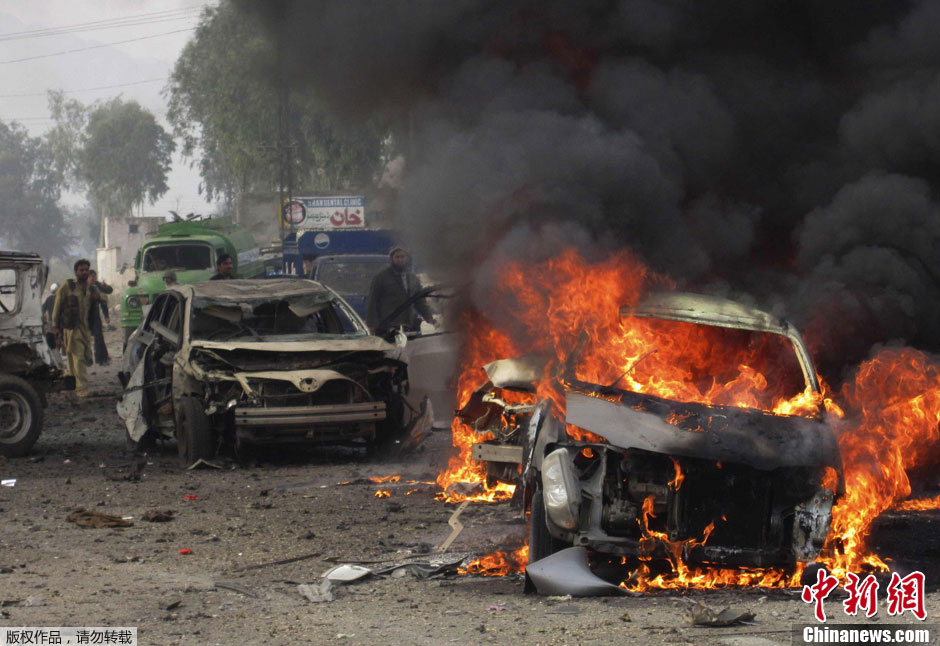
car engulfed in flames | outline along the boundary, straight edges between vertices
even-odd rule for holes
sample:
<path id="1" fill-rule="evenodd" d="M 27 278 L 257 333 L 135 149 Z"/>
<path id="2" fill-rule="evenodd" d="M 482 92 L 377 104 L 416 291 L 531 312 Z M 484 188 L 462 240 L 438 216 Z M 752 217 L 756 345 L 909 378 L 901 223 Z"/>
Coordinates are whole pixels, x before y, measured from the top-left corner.
<path id="1" fill-rule="evenodd" d="M 336 293 L 319 283 L 305 280 L 276 279 L 215 281 L 174 287 L 157 297 L 140 328 L 130 338 L 121 377 L 126 389 L 117 410 L 125 422 L 130 441 L 141 444 L 157 438 L 176 439 L 183 465 L 212 457 L 223 443 L 245 446 L 272 444 L 350 444 L 369 448 L 398 433 L 403 428 L 404 406 L 402 399 L 407 385 L 407 366 L 396 358 L 400 352 L 394 345 L 369 334 L 364 323 Z"/>
<path id="2" fill-rule="evenodd" d="M 732 353 L 723 369 L 720 353 L 735 344 L 760 357 L 763 390 L 776 396 L 789 391 L 791 407 L 689 401 L 630 390 L 628 381 L 657 350 L 654 346 L 614 379 L 600 384 L 578 379 L 571 368 L 585 348 L 577 349 L 553 375 L 548 362 L 533 356 L 495 361 L 483 367 L 489 378 L 458 413 L 460 420 L 486 441 L 473 446 L 474 458 L 486 462 L 489 479 L 516 483 L 529 521 L 529 560 L 533 563 L 565 547 L 582 546 L 598 553 L 650 562 L 661 559 L 677 564 L 793 570 L 796 564 L 817 559 L 830 533 L 833 504 L 845 491 L 838 443 L 825 417 L 819 383 L 810 356 L 798 332 L 788 323 L 762 311 L 720 298 L 673 292 L 656 294 L 620 311 L 620 316 L 647 320 L 657 332 L 708 328 L 703 334 L 719 336 L 709 375 L 676 361 L 668 366 L 703 392 L 743 372 Z M 547 379 L 555 382 L 551 396 L 536 400 Z"/>

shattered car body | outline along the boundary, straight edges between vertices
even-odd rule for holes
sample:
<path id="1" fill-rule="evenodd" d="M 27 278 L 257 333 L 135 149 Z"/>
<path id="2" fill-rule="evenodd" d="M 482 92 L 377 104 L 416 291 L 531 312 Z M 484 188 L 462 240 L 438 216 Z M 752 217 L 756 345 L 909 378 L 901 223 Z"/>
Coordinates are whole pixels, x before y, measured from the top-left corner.
<path id="1" fill-rule="evenodd" d="M 679 553 L 686 563 L 752 567 L 789 566 L 816 558 L 829 533 L 833 501 L 845 491 L 837 441 L 821 410 L 808 416 L 779 415 L 757 409 L 679 401 L 605 385 L 591 384 L 567 375 L 562 380 L 566 407 L 563 420 L 548 399 L 535 404 L 508 404 L 500 397 L 507 391 L 534 391 L 533 384 L 542 378 L 544 362 L 527 358 L 497 361 L 484 367 L 490 379 L 457 414 L 479 431 L 493 432 L 497 439 L 473 448 L 478 457 L 503 461 L 488 464 L 488 472 L 505 480 L 519 469 L 504 443 L 521 452 L 521 481 L 526 511 L 530 513 L 530 559 L 531 563 L 572 545 L 611 555 L 647 558 Z M 621 315 L 725 328 L 780 336 L 789 342 L 808 390 L 819 393 L 818 380 L 807 349 L 794 327 L 761 311 L 726 300 L 690 294 L 656 294 L 635 307 L 621 309 Z M 566 424 L 591 433 L 582 440 L 573 439 Z"/>
<path id="2" fill-rule="evenodd" d="M 402 394 L 407 382 L 406 365 L 394 358 L 395 346 L 369 334 L 364 323 L 336 293 L 314 281 L 290 279 L 213 281 L 177 286 L 158 296 L 141 327 L 129 343 L 121 378 L 126 387 L 118 409 L 132 441 L 139 442 L 159 437 L 176 439 L 183 464 L 212 457 L 222 442 L 244 445 L 296 443 L 347 443 L 370 446 L 401 429 L 403 421 Z"/>
<path id="3" fill-rule="evenodd" d="M 10 457 L 24 455 L 37 440 L 42 427 L 45 396 L 50 391 L 66 388 L 69 381 L 58 378 L 63 374 L 64 366 L 60 354 L 48 346 L 44 333 L 41 309 L 41 299 L 48 270 L 38 254 L 0 251 L 0 455 Z"/>

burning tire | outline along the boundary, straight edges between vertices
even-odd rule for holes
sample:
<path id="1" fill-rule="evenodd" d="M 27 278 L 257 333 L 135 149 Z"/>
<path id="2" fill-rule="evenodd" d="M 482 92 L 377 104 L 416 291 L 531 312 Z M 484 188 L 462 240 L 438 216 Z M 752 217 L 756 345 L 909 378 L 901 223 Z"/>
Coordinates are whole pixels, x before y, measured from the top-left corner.
<path id="1" fill-rule="evenodd" d="M 35 389 L 23 379 L 10 375 L 0 375 L 0 455 L 7 457 L 19 457 L 25 455 L 36 442 L 42 428 L 43 414 L 41 400 Z"/>
<path id="2" fill-rule="evenodd" d="M 176 435 L 179 457 L 182 466 L 187 467 L 200 459 L 210 459 L 214 454 L 214 448 L 212 440 L 212 433 L 209 421 L 199 401 L 192 397 L 185 396 L 179 399 L 177 405 Z"/>
<path id="3" fill-rule="evenodd" d="M 549 533 L 541 487 L 537 486 L 533 492 L 531 500 L 528 533 L 529 555 L 529 562 L 535 562 L 565 548 L 568 547 Z"/>

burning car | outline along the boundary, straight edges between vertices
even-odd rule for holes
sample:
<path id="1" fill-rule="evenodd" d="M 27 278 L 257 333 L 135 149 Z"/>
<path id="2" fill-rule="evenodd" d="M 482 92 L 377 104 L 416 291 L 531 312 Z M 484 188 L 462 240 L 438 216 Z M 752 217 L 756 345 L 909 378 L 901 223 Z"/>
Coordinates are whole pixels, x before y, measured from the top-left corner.
<path id="1" fill-rule="evenodd" d="M 757 390 L 792 393 L 791 407 L 759 407 L 749 402 L 707 403 L 653 394 L 632 378 L 658 352 L 653 345 L 620 375 L 604 384 L 578 379 L 571 367 L 578 357 L 570 356 L 561 374 L 556 375 L 558 396 L 538 400 L 515 392 L 545 392 L 537 386 L 549 377 L 544 362 L 534 358 L 499 360 L 484 367 L 489 379 L 457 414 L 478 433 L 488 433 L 492 439 L 473 447 L 475 458 L 487 461 L 490 476 L 521 481 L 525 511 L 529 516 L 530 563 L 568 546 L 581 546 L 600 553 L 646 560 L 662 558 L 712 566 L 754 567 L 787 566 L 815 559 L 828 539 L 834 500 L 844 492 L 841 459 L 836 439 L 823 414 L 819 382 L 807 348 L 792 325 L 762 311 L 720 298 L 682 293 L 663 293 L 620 310 L 621 317 L 642 318 L 651 331 L 669 334 L 677 325 L 716 338 L 727 336 L 760 354 L 765 368 Z M 708 350 L 711 374 L 678 363 L 665 366 L 704 391 L 747 372 L 740 365 L 720 366 L 723 345 L 717 342 Z M 735 364 L 739 357 L 729 354 L 727 361 Z"/>
<path id="2" fill-rule="evenodd" d="M 60 379 L 64 369 L 61 356 L 48 345 L 44 335 L 41 314 L 41 297 L 47 274 L 47 268 L 38 254 L 0 251 L 0 455 L 10 457 L 25 455 L 37 440 L 42 428 L 45 397 L 48 392 L 74 387 L 74 378 Z"/>
<path id="3" fill-rule="evenodd" d="M 129 341 L 121 377 L 125 389 L 117 410 L 125 422 L 129 439 L 137 444 L 159 438 L 176 439 L 183 465 L 212 457 L 223 442 L 245 445 L 293 443 L 347 443 L 370 447 L 402 429 L 404 413 L 403 397 L 407 376 L 406 364 L 394 358 L 398 348 L 382 339 L 370 335 L 363 321 L 337 293 L 314 281 L 293 279 L 212 281 L 173 287 L 156 298 L 142 325 Z"/>

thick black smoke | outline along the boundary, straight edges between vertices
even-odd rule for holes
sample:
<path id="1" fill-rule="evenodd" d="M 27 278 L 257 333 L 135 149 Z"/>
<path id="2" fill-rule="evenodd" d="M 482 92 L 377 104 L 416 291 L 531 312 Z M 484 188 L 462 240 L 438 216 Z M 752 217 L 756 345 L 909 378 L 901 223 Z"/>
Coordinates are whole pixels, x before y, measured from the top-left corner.
<path id="1" fill-rule="evenodd" d="M 657 270 L 667 272 L 687 287 L 752 298 L 794 318 L 803 327 L 830 377 L 865 355 L 874 343 L 900 339 L 930 349 L 940 349 L 936 331 L 940 316 L 940 72 L 940 5 L 932 1 L 776 0 L 625 0 L 619 1 L 432 0 L 234 0 L 264 21 L 282 41 L 285 79 L 314 86 L 337 113 L 353 121 L 379 115 L 406 134 L 407 174 L 398 205 L 402 223 L 425 261 L 456 273 L 486 275 L 496 256 L 556 248 L 558 232 L 594 253 L 606 247 L 630 246 Z"/>

